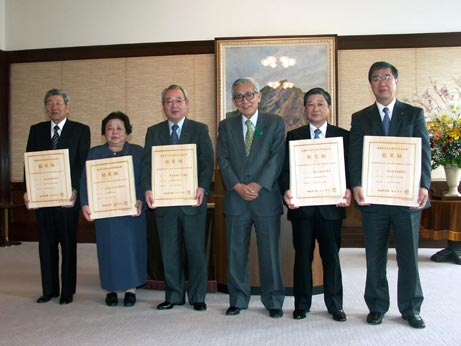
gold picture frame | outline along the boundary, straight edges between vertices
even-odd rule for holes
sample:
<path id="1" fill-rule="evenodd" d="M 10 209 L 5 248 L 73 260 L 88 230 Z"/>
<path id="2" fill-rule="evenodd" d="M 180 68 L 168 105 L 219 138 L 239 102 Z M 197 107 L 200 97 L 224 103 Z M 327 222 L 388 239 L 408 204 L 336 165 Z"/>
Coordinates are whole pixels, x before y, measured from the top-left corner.
<path id="1" fill-rule="evenodd" d="M 329 122 L 333 124 L 337 123 L 336 109 L 337 99 L 337 35 L 329 36 L 307 36 L 252 38 L 216 38 L 215 43 L 217 94 L 217 122 L 236 114 L 232 99 L 231 85 L 237 78 L 252 77 L 259 83 L 263 97 L 259 106 L 262 111 L 281 115 L 285 120 L 287 131 L 301 126 L 305 123 L 303 115 L 304 110 L 303 99 L 304 93 L 313 87 L 320 87 L 329 92 L 332 98 L 332 110 Z"/>

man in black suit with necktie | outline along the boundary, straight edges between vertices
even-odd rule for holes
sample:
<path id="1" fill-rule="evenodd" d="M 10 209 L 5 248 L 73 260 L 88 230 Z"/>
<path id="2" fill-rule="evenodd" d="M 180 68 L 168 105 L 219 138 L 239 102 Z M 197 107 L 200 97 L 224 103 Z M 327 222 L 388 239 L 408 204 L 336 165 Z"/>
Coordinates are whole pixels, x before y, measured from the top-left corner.
<path id="1" fill-rule="evenodd" d="M 280 116 L 258 112 L 258 106 L 262 97 L 259 86 L 253 78 L 242 78 L 235 81 L 232 86 L 233 101 L 241 114 L 224 120 L 219 123 L 218 154 L 220 171 L 226 190 L 224 200 L 224 210 L 226 221 L 226 233 L 228 268 L 227 279 L 230 303 L 225 315 L 238 315 L 242 309 L 247 309 L 251 294 L 248 267 L 248 253 L 252 228 L 254 224 L 257 241 L 262 302 L 272 318 L 279 318 L 283 316 L 284 287 L 281 273 L 280 254 L 280 225 L 283 208 L 278 182 L 284 159 L 284 121 Z"/>
<path id="2" fill-rule="evenodd" d="M 66 93 L 57 89 L 51 89 L 46 94 L 44 99 L 46 111 L 51 121 L 42 122 L 31 126 L 28 139 L 26 151 L 29 152 L 56 149 L 68 149 L 71 176 L 72 194 L 71 201 L 73 206 L 67 207 L 51 207 L 39 208 L 36 212 L 39 228 L 39 250 L 43 295 L 37 299 L 37 303 L 46 303 L 52 298 L 60 295 L 60 304 L 68 304 L 72 302 L 76 289 L 76 264 L 77 230 L 80 207 L 78 200 L 78 191 L 80 184 L 80 178 L 90 145 L 90 130 L 88 126 L 68 119 L 70 108 L 70 99 Z M 59 244 L 61 248 L 61 291 L 59 280 Z M 24 195 L 24 201 L 27 208 L 29 201 L 26 191 Z"/>
<path id="3" fill-rule="evenodd" d="M 332 316 L 334 320 L 341 322 L 346 321 L 346 315 L 343 309 L 343 289 L 339 253 L 341 242 L 341 232 L 342 220 L 346 217 L 345 208 L 350 204 L 351 192 L 347 187 L 344 201 L 335 205 L 309 206 L 299 207 L 293 203 L 290 185 L 289 142 L 295 140 L 342 137 L 345 155 L 347 152 L 349 137 L 349 131 L 327 123 L 331 110 L 331 95 L 321 88 L 313 88 L 304 95 L 305 116 L 309 124 L 288 132 L 286 142 L 285 164 L 280 179 L 281 190 L 284 194 L 284 200 L 288 207 L 288 219 L 292 222 L 293 244 L 295 251 L 294 276 L 294 287 L 295 309 L 293 313 L 293 319 L 304 319 L 311 306 L 312 298 L 312 263 L 316 239 L 318 243 L 323 266 L 324 300 L 328 311 Z"/>
<path id="4" fill-rule="evenodd" d="M 367 263 L 367 277 L 364 297 L 369 310 L 367 322 L 373 325 L 381 324 L 384 315 L 389 309 L 389 291 L 386 273 L 387 256 L 390 230 L 392 228 L 394 236 L 398 268 L 398 307 L 403 319 L 407 321 L 412 328 L 424 328 L 425 324 L 419 313 L 423 298 L 418 269 L 418 246 L 421 210 L 430 206 L 428 195 L 431 182 L 431 158 L 429 137 L 422 109 L 399 101 L 396 97 L 398 78 L 398 70 L 391 64 L 383 61 L 374 63 L 369 70 L 368 79 L 373 93 L 376 99 L 375 103 L 352 115 L 352 124 L 350 133 L 349 162 L 351 185 L 355 200 L 362 213 Z M 400 137 L 421 137 L 421 175 L 419 183 L 418 206 L 414 208 L 390 205 L 365 204 L 362 187 L 362 153 L 364 136 L 384 136 L 386 135 Z"/>
<path id="5" fill-rule="evenodd" d="M 188 262 L 189 278 L 187 289 L 188 300 L 196 311 L 203 311 L 207 309 L 205 299 L 208 281 L 205 248 L 206 226 L 207 200 L 214 168 L 214 155 L 207 125 L 190 119 L 186 117 L 190 101 L 187 92 L 183 87 L 176 85 L 171 85 L 163 90 L 161 97 L 164 113 L 168 119 L 147 129 L 142 164 L 141 183 L 148 207 L 153 208 L 154 199 L 152 189 L 152 146 L 176 144 L 196 144 L 198 187 L 195 197 L 198 202 L 192 206 L 156 207 L 154 211 L 159 238 L 166 285 L 165 292 L 165 300 L 156 307 L 160 310 L 166 310 L 185 303 L 185 288 L 183 262 L 181 251 L 181 246 L 183 239 Z"/>

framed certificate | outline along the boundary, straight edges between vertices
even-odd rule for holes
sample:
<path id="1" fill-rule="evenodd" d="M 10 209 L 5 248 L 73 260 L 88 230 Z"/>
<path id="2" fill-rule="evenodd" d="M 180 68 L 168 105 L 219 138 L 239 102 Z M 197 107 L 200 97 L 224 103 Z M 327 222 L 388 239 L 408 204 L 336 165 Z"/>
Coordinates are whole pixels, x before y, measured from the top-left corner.
<path id="1" fill-rule="evenodd" d="M 198 203 L 195 197 L 198 186 L 197 171 L 196 144 L 183 144 L 177 145 L 152 146 L 152 189 L 154 197 L 154 207 L 158 207 L 188 205 L 194 205 Z"/>
<path id="2" fill-rule="evenodd" d="M 290 189 L 293 197 L 292 202 L 297 206 L 325 205 L 336 204 L 344 201 L 343 196 L 345 195 L 346 187 L 343 139 L 342 137 L 331 137 L 333 138 L 297 140 L 289 142 L 290 180 Z"/>
<path id="3" fill-rule="evenodd" d="M 121 216 L 133 215 L 137 213 L 136 205 L 136 194 L 132 155 L 119 157 L 86 161 L 87 186 L 89 207 L 91 211 L 91 219 L 97 219 Z"/>
<path id="4" fill-rule="evenodd" d="M 72 195 L 72 191 L 68 148 L 67 149 L 54 150 L 30 152 L 24 152 L 26 188 L 29 201 L 29 208 L 34 208 L 62 206 L 72 206 L 74 202 L 70 202 Z"/>
<path id="5" fill-rule="evenodd" d="M 419 205 L 417 204 L 421 174 L 421 138 L 405 137 L 373 136 L 364 136 L 363 149 L 362 176 L 362 187 L 366 203 L 391 205 L 415 207 Z"/>

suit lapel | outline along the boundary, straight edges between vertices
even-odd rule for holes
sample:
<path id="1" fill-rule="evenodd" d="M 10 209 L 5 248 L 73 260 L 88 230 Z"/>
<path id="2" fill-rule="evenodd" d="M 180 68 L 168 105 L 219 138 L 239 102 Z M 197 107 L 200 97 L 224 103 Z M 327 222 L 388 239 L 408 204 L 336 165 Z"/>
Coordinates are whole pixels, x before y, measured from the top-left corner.
<path id="1" fill-rule="evenodd" d="M 380 136 L 385 136 L 384 130 L 381 117 L 377 106 L 376 103 L 372 105 L 371 105 L 368 110 L 369 115 L 367 117 L 370 123 L 369 128 L 372 129 L 373 135 Z"/>
<path id="2" fill-rule="evenodd" d="M 263 144 L 264 140 L 264 134 L 268 132 L 267 125 L 268 127 L 267 119 L 265 115 L 261 113 L 259 113 L 254 135 L 251 149 L 249 157 L 251 157 L 257 153 L 260 152 L 260 149 Z"/>
<path id="3" fill-rule="evenodd" d="M 236 116 L 232 118 L 230 118 L 231 124 L 231 132 L 235 142 L 235 147 L 238 151 L 239 152 L 241 157 L 246 157 L 244 140 L 242 124 L 242 116 L 240 113 L 239 116 Z M 251 156 L 251 151 L 250 154 Z"/>
<path id="4" fill-rule="evenodd" d="M 192 130 L 191 126 L 191 122 L 186 118 L 184 121 L 181 131 L 181 133 L 178 144 L 181 144 L 190 143 L 190 139 L 193 128 Z"/>
<path id="5" fill-rule="evenodd" d="M 390 136 L 394 136 L 398 135 L 401 124 L 405 114 L 403 105 L 397 100 L 394 106 L 391 121 L 389 133 Z"/>
<path id="6" fill-rule="evenodd" d="M 331 126 L 328 124 L 327 123 L 326 135 L 325 133 L 325 138 L 335 137 L 335 128 Z"/>
<path id="7" fill-rule="evenodd" d="M 305 128 L 305 134 L 302 134 L 302 138 L 305 139 L 312 139 L 311 136 L 310 125 L 308 124 Z"/>
<path id="8" fill-rule="evenodd" d="M 61 134 L 59 138 L 57 149 L 69 148 L 71 138 L 72 138 L 73 129 L 74 125 L 73 122 L 68 119 L 67 119 L 61 131 Z"/>
<path id="9" fill-rule="evenodd" d="M 169 127 L 168 121 L 167 120 L 163 122 L 159 132 L 159 142 L 163 145 L 171 144 L 171 140 L 170 136 Z"/>

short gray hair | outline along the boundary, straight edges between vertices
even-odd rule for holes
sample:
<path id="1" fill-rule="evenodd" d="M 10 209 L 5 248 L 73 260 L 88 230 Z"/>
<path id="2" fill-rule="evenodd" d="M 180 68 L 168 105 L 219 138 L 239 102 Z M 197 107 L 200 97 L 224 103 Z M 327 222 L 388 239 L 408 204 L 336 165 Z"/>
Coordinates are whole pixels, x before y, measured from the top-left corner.
<path id="1" fill-rule="evenodd" d="M 245 84 L 249 83 L 252 84 L 254 92 L 260 92 L 260 88 L 258 83 L 253 78 L 249 77 L 244 77 L 246 78 L 240 78 L 235 81 L 232 85 L 232 95 L 235 96 L 234 94 L 234 90 L 238 85 Z"/>
<path id="2" fill-rule="evenodd" d="M 179 90 L 183 93 L 185 101 L 186 100 L 188 99 L 188 94 L 186 90 L 186 89 L 181 86 L 173 84 L 162 90 L 161 96 L 162 104 L 164 104 L 164 98 L 166 93 L 170 90 Z"/>
<path id="3" fill-rule="evenodd" d="M 51 96 L 58 95 L 62 96 L 64 101 L 66 105 L 70 103 L 70 97 L 63 91 L 59 89 L 51 89 L 45 94 L 44 101 L 45 106 L 47 103 L 47 99 Z"/>

